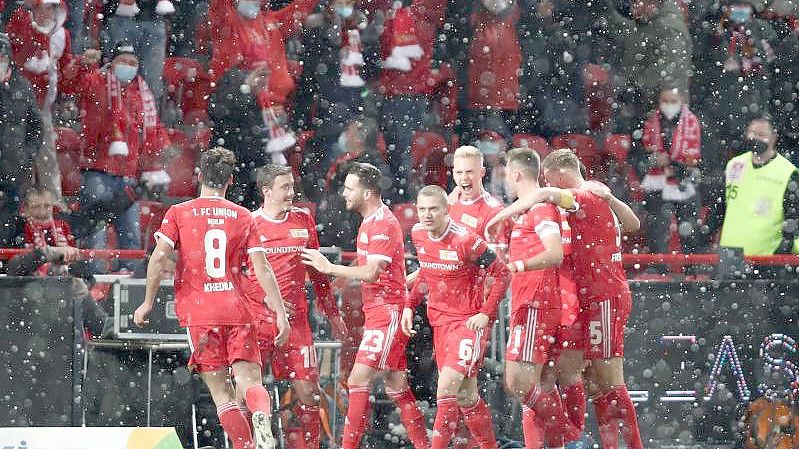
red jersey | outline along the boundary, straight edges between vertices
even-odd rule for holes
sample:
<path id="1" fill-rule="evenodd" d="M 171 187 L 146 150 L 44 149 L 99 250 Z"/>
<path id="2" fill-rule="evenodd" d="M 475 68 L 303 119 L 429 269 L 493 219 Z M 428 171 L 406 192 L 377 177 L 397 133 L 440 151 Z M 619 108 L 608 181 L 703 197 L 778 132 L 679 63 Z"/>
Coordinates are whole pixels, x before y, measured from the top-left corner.
<path id="1" fill-rule="evenodd" d="M 366 265 L 368 259 L 376 259 L 388 262 L 387 266 L 375 282 L 362 282 L 362 297 L 364 312 L 376 306 L 387 304 L 403 306 L 407 297 L 406 278 L 402 229 L 397 219 L 387 206 L 383 204 L 371 215 L 364 218 L 358 232 L 356 245 L 357 253 L 357 262 L 359 266 Z"/>
<path id="2" fill-rule="evenodd" d="M 248 210 L 221 197 L 200 197 L 171 207 L 166 213 L 161 225 L 155 236 L 164 240 L 177 250 L 178 256 L 175 274 L 175 290 L 176 312 L 182 326 L 246 324 L 252 322 L 244 298 L 239 291 L 243 276 L 242 268 L 248 253 L 263 251 L 259 244 L 254 222 Z"/>
<path id="3" fill-rule="evenodd" d="M 541 203 L 534 206 L 526 213 L 515 219 L 509 246 L 509 258 L 512 263 L 516 261 L 524 261 L 537 255 L 545 250 L 542 239 L 553 234 L 560 235 L 560 224 L 561 216 L 555 205 Z M 514 273 L 511 279 L 511 299 L 512 313 L 516 313 L 521 307 L 528 306 L 539 309 L 560 309 L 561 305 L 559 290 L 558 267 L 550 267 L 540 270 L 533 270 Z"/>
<path id="4" fill-rule="evenodd" d="M 572 238 L 572 230 L 568 220 L 570 214 L 565 209 L 557 208 L 560 214 L 561 239 L 564 259 L 558 269 L 560 292 L 563 313 L 561 319 L 561 324 L 567 326 L 574 323 L 579 312 L 579 304 L 575 279 L 575 270 L 573 257 Z"/>
<path id="5" fill-rule="evenodd" d="M 428 316 L 433 326 L 446 325 L 453 322 L 461 322 L 478 313 L 485 313 L 493 320 L 496 316 L 497 308 L 504 295 L 507 285 L 507 270 L 502 262 L 491 264 L 490 272 L 482 267 L 481 258 L 489 251 L 484 239 L 450 219 L 447 229 L 440 238 L 433 238 L 423 226 L 417 223 L 412 230 L 412 238 L 420 265 L 419 275 L 406 307 L 415 308 L 421 300 L 421 296 L 426 292 L 428 296 Z M 484 286 L 488 273 L 493 279 L 493 285 L 487 298 L 484 292 Z"/>
<path id="6" fill-rule="evenodd" d="M 450 205 L 449 210 L 450 217 L 478 235 L 482 237 L 485 235 L 485 227 L 489 220 L 504 208 L 504 204 L 499 200 L 485 191 L 481 196 L 473 200 L 466 201 L 462 200 L 458 200 L 455 204 Z M 510 231 L 509 225 L 506 230 L 507 235 L 501 243 L 507 243 Z"/>
<path id="7" fill-rule="evenodd" d="M 306 209 L 292 208 L 282 220 L 275 220 L 265 215 L 261 208 L 252 213 L 257 233 L 257 238 L 260 243 L 274 272 L 283 300 L 293 304 L 295 310 L 294 317 L 307 317 L 308 305 L 305 284 L 307 272 L 310 276 L 318 298 L 327 316 L 333 316 L 339 313 L 331 292 L 329 278 L 312 269 L 307 270 L 300 257 L 304 248 L 316 249 L 320 247 L 314 219 Z M 243 291 L 248 300 L 247 302 L 251 315 L 263 318 L 274 313 L 264 305 L 265 293 L 257 279 L 251 261 L 248 267 L 248 275 L 244 278 Z"/>
<path id="8" fill-rule="evenodd" d="M 570 189 L 575 198 L 576 206 L 569 219 L 572 229 L 575 273 L 578 290 L 585 300 L 601 301 L 630 293 L 622 261 L 621 242 L 621 231 L 618 219 L 606 201 L 584 190 Z"/>

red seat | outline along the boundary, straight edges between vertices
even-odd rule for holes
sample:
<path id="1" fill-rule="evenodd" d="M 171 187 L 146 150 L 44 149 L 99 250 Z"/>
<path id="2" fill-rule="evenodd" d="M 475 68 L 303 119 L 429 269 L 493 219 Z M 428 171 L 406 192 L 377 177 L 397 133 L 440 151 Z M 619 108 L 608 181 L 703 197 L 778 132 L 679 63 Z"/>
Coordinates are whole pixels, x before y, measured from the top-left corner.
<path id="1" fill-rule="evenodd" d="M 168 163 L 165 169 L 171 178 L 171 182 L 167 191 L 167 195 L 177 197 L 193 197 L 196 195 L 197 181 L 195 175 L 195 167 L 197 163 L 197 152 L 189 142 L 187 136 L 182 131 L 174 129 L 169 129 L 168 132 L 172 144 L 179 149 L 180 153 Z"/>
<path id="2" fill-rule="evenodd" d="M 447 187 L 448 173 L 448 169 L 445 159 L 448 150 L 446 140 L 440 135 L 436 133 L 427 131 L 416 131 L 411 146 L 411 164 L 417 171 L 417 181 L 422 185 L 436 184 L 443 187 Z"/>
<path id="3" fill-rule="evenodd" d="M 586 168 L 590 173 L 594 172 L 598 169 L 601 158 L 598 152 L 595 140 L 590 136 L 582 134 L 563 134 L 552 139 L 551 146 L 553 150 L 560 149 L 570 149 L 576 154 Z"/>
<path id="4" fill-rule="evenodd" d="M 404 236 L 408 237 L 414 224 L 418 222 L 417 210 L 415 205 L 411 203 L 400 203 L 392 205 L 391 210 L 397 218 L 402 228 Z"/>
<path id="5" fill-rule="evenodd" d="M 528 148 L 537 152 L 542 159 L 548 155 L 553 150 L 545 138 L 540 136 L 529 134 L 515 134 L 512 139 L 513 148 Z"/>
<path id="6" fill-rule="evenodd" d="M 69 128 L 59 127 L 55 129 L 56 133 L 56 147 L 57 157 L 61 175 L 61 182 L 62 192 L 64 196 L 78 196 L 80 192 L 81 180 L 80 166 L 81 148 L 81 139 L 79 133 Z"/>

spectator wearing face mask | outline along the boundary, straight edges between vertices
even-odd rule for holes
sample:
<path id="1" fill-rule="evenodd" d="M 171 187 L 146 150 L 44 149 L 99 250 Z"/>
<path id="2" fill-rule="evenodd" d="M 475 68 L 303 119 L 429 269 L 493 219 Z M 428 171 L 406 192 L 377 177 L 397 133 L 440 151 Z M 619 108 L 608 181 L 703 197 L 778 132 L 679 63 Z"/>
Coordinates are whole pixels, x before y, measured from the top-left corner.
<path id="1" fill-rule="evenodd" d="M 21 193 L 33 185 L 33 166 L 35 157 L 43 148 L 43 139 L 40 114 L 34 92 L 29 81 L 22 76 L 14 61 L 11 44 L 6 34 L 0 34 L 0 108 L 3 112 L 0 116 L 0 186 L 0 239 L 15 231 L 9 229 L 10 218 L 16 215 L 19 209 Z"/>
<path id="2" fill-rule="evenodd" d="M 701 137 L 702 127 L 699 121 L 684 102 L 684 96 L 677 88 L 667 87 L 660 91 L 658 108 L 650 114 L 644 124 L 642 139 L 631 154 L 646 194 L 646 209 L 649 221 L 647 231 L 650 251 L 654 253 L 668 253 L 669 231 L 673 214 L 677 216 L 679 231 L 685 252 L 695 252 L 696 245 L 699 202 L 698 189 L 702 142 Z"/>
<path id="3" fill-rule="evenodd" d="M 611 0 L 615 7 L 610 9 L 607 15 L 607 31 L 621 55 L 620 65 L 616 70 L 622 77 L 620 88 L 621 109 L 617 121 L 617 128 L 628 133 L 644 116 L 647 110 L 656 104 L 660 86 L 664 81 L 673 85 L 683 92 L 688 92 L 692 55 L 691 39 L 685 22 L 684 13 L 675 0 L 632 0 L 626 1 Z"/>
<path id="4" fill-rule="evenodd" d="M 67 17 L 66 6 L 59 0 L 35 0 L 30 5 L 21 5 L 16 9 L 8 23 L 7 29 L 13 50 L 14 61 L 21 72 L 30 82 L 36 94 L 42 118 L 44 145 L 42 151 L 38 152 L 35 162 L 35 181 L 37 185 L 50 191 L 61 208 L 66 208 L 61 193 L 61 178 L 55 151 L 55 135 L 52 116 L 53 106 L 57 99 L 65 72 L 74 68 L 74 59 L 72 55 L 70 33 L 64 26 Z M 96 52 L 90 51 L 91 57 L 96 57 Z"/>
<path id="5" fill-rule="evenodd" d="M 744 255 L 799 254 L 799 247 L 796 243 L 799 219 L 799 173 L 796 167 L 778 152 L 776 147 L 777 135 L 769 116 L 762 116 L 751 120 L 743 137 L 743 147 L 748 151 L 728 161 L 725 173 L 726 194 L 716 206 L 717 210 L 710 214 L 707 233 L 713 233 L 723 219 L 719 246 L 743 248 Z"/>
<path id="6" fill-rule="evenodd" d="M 158 105 L 164 93 L 163 71 L 166 54 L 166 28 L 167 18 L 172 16 L 175 12 L 174 4 L 169 0 L 111 0 L 103 3 L 103 14 L 105 28 L 103 32 L 106 44 L 104 48 L 105 53 L 113 51 L 113 46 L 122 41 L 128 42 L 138 50 L 140 56 L 139 71 L 149 87 Z"/>
<path id="7" fill-rule="evenodd" d="M 711 159 L 720 162 L 728 160 L 732 155 L 729 150 L 737 147 L 736 142 L 744 134 L 750 115 L 768 113 L 771 82 L 774 76 L 775 51 L 774 46 L 776 35 L 769 23 L 756 17 L 757 11 L 762 11 L 763 5 L 760 1 L 727 0 L 721 3 L 718 15 L 712 19 L 713 26 L 707 28 L 701 40 L 704 46 L 697 51 L 703 56 L 696 61 L 695 92 L 698 106 L 705 122 L 710 124 L 711 139 L 707 140 L 717 147 L 708 149 L 708 154 L 719 155 Z M 720 172 L 722 166 L 711 167 Z"/>
<path id="8" fill-rule="evenodd" d="M 118 245 L 121 249 L 141 249 L 141 238 L 139 226 L 140 211 L 137 188 L 142 186 L 149 189 L 164 188 L 172 180 L 165 171 L 162 156 L 170 145 L 170 141 L 159 119 L 157 103 L 145 80 L 138 75 L 139 60 L 132 46 L 124 42 L 117 45 L 108 65 L 102 68 L 83 67 L 70 82 L 80 101 L 84 144 L 80 198 L 81 212 L 92 224 L 85 247 L 94 248 L 106 248 L 105 223 L 110 222 L 116 226 Z"/>
<path id="9" fill-rule="evenodd" d="M 319 0 L 297 0 L 278 10 L 270 10 L 267 3 L 260 0 L 221 0 L 211 2 L 209 9 L 209 19 L 212 31 L 213 53 L 209 66 L 211 81 L 216 83 L 231 69 L 237 66 L 246 72 L 265 63 L 269 71 L 269 82 L 266 88 L 260 91 L 255 100 L 261 109 L 263 125 L 270 133 L 266 147 L 273 163 L 285 165 L 287 161 L 282 152 L 296 144 L 296 137 L 288 126 L 288 117 L 285 107 L 288 95 L 295 89 L 294 81 L 289 73 L 285 41 L 299 32 L 305 19 L 317 4 Z"/>

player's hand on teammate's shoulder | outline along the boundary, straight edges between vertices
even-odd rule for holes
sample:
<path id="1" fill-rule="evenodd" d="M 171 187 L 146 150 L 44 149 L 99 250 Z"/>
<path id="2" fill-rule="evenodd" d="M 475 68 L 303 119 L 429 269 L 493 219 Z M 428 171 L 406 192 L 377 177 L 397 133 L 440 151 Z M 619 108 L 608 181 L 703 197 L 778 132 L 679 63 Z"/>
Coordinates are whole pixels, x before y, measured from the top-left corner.
<path id="1" fill-rule="evenodd" d="M 145 302 L 138 307 L 134 312 L 133 318 L 134 320 L 134 324 L 139 327 L 143 327 L 144 325 L 149 324 L 148 316 L 152 312 L 153 306 Z"/>
<path id="2" fill-rule="evenodd" d="M 288 340 L 290 332 L 290 325 L 286 316 L 281 317 L 283 318 L 278 318 L 276 321 L 278 332 L 277 336 L 275 338 L 275 345 L 279 347 L 284 345 Z"/>
<path id="3" fill-rule="evenodd" d="M 342 342 L 346 339 L 348 334 L 348 330 L 346 324 L 341 316 L 337 316 L 329 319 L 333 336 L 337 340 Z"/>
<path id="4" fill-rule="evenodd" d="M 485 328 L 488 324 L 490 320 L 489 316 L 483 313 L 478 313 L 468 319 L 466 323 L 466 327 L 471 330 L 479 330 Z"/>
<path id="5" fill-rule="evenodd" d="M 333 264 L 318 250 L 306 248 L 302 253 L 303 263 L 308 266 L 312 267 L 321 273 L 325 274 L 329 274 Z"/>
<path id="6" fill-rule="evenodd" d="M 606 185 L 598 181 L 590 180 L 592 181 L 587 181 L 583 184 L 582 188 L 595 195 L 605 200 L 609 199 L 613 196 L 610 188 Z"/>
<path id="7" fill-rule="evenodd" d="M 416 333 L 413 327 L 413 317 L 414 311 L 410 308 L 407 307 L 403 309 L 401 320 L 401 327 L 402 331 L 406 336 L 411 337 Z"/>
<path id="8" fill-rule="evenodd" d="M 498 219 L 498 217 L 494 216 L 486 224 L 483 237 L 489 242 L 497 240 L 495 238 L 500 234 L 501 230 L 502 220 Z"/>

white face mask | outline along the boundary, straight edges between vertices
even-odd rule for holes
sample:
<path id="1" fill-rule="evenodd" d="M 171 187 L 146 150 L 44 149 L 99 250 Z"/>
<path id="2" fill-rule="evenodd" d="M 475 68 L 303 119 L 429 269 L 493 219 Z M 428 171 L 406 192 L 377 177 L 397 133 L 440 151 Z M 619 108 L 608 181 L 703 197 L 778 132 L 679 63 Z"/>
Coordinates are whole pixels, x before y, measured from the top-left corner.
<path id="1" fill-rule="evenodd" d="M 257 17 L 259 12 L 261 8 L 261 4 L 259 0 L 239 0 L 237 4 L 237 12 L 243 17 L 251 19 Z"/>
<path id="2" fill-rule="evenodd" d="M 681 109 L 681 104 L 677 103 L 678 104 L 672 103 L 660 103 L 660 111 L 667 119 L 671 120 L 678 115 Z"/>
<path id="3" fill-rule="evenodd" d="M 509 4 L 509 0 L 484 0 L 483 5 L 491 12 L 495 14 L 501 13 L 503 11 L 508 8 Z"/>

